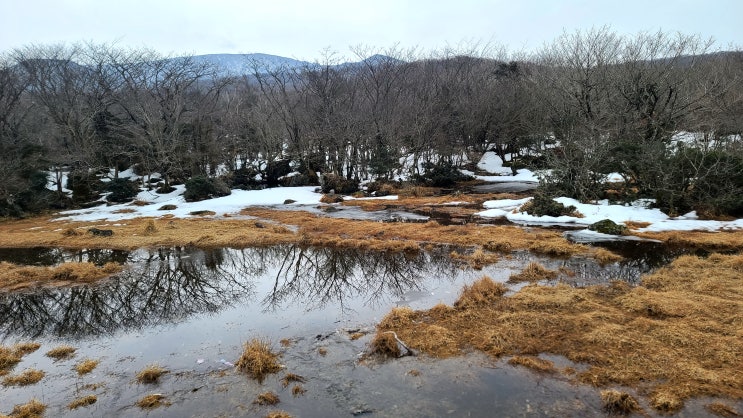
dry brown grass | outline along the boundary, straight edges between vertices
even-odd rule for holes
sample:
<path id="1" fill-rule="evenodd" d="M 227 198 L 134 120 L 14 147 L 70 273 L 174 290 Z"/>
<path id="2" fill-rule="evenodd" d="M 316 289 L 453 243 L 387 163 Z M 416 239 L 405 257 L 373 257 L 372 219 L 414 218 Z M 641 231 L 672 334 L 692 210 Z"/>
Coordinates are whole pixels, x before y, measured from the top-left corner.
<path id="1" fill-rule="evenodd" d="M 97 395 L 88 395 L 83 397 L 76 399 L 68 405 L 68 409 L 72 410 L 81 407 L 89 406 L 97 402 Z"/>
<path id="2" fill-rule="evenodd" d="M 160 377 L 169 371 L 157 364 L 150 364 L 136 374 L 136 379 L 139 383 L 146 384 L 155 384 L 159 382 Z"/>
<path id="3" fill-rule="evenodd" d="M 280 402 L 278 395 L 273 392 L 269 391 L 270 392 L 265 392 L 258 395 L 256 399 L 252 402 L 255 404 L 262 405 L 274 405 Z"/>
<path id="4" fill-rule="evenodd" d="M 304 383 L 307 381 L 306 380 L 303 376 L 292 373 L 287 373 L 282 379 L 281 381 L 284 388 L 288 386 L 293 382 Z"/>
<path id="5" fill-rule="evenodd" d="M 60 360 L 67 359 L 73 357 L 76 350 L 77 349 L 69 345 L 61 345 L 48 351 L 45 355 L 56 360 Z"/>
<path id="6" fill-rule="evenodd" d="M 319 348 L 318 349 L 318 354 L 322 356 L 326 356 L 328 351 L 325 347 L 321 347 Z"/>
<path id="7" fill-rule="evenodd" d="M 156 408 L 162 406 L 169 406 L 170 402 L 166 401 L 165 395 L 159 394 L 149 394 L 140 399 L 137 404 L 140 408 L 148 410 Z"/>
<path id="8" fill-rule="evenodd" d="M 25 386 L 37 383 L 45 376 L 45 373 L 42 371 L 34 369 L 27 369 L 19 374 L 15 375 L 11 375 L 4 377 L 3 382 L 3 386 Z"/>
<path id="9" fill-rule="evenodd" d="M 547 269 L 539 263 L 531 262 L 519 273 L 510 275 L 510 276 L 508 281 L 512 283 L 525 282 L 537 282 L 543 280 L 553 279 L 556 278 L 558 273 L 556 271 Z"/>
<path id="10" fill-rule="evenodd" d="M 603 248 L 597 248 L 594 253 L 594 257 L 602 266 L 608 264 L 620 261 L 624 258 L 623 257 Z"/>
<path id="11" fill-rule="evenodd" d="M 452 252 L 450 255 L 452 259 L 461 260 L 468 263 L 474 270 L 480 270 L 486 266 L 496 263 L 501 257 L 500 255 L 489 251 L 484 251 L 480 248 L 478 248 L 470 254 L 463 254 L 456 252 Z"/>
<path id="12" fill-rule="evenodd" d="M 275 373 L 282 369 L 278 361 L 278 355 L 271 350 L 270 342 L 255 338 L 243 344 L 243 352 L 235 364 L 239 370 L 246 373 L 261 383 L 267 374 Z"/>
<path id="13" fill-rule="evenodd" d="M 515 366 L 521 366 L 526 367 L 532 370 L 543 373 L 553 373 L 557 371 L 555 367 L 553 362 L 547 360 L 532 356 L 513 356 L 508 360 L 508 364 Z"/>
<path id="14" fill-rule="evenodd" d="M 10 412 L 10 417 L 15 418 L 42 418 L 46 409 L 46 405 L 42 403 L 35 399 L 33 399 L 25 404 L 15 405 L 11 413 Z"/>
<path id="15" fill-rule="evenodd" d="M 555 354 L 586 366 L 582 371 L 569 375 L 572 379 L 599 387 L 618 385 L 637 388 L 639 393 L 647 394 L 652 406 L 660 412 L 675 412 L 691 397 L 707 396 L 743 399 L 743 346 L 739 343 L 743 335 L 743 255 L 724 255 L 714 254 L 705 259 L 691 256 L 680 257 L 670 265 L 642 278 L 642 286 L 634 287 L 618 282 L 605 286 L 577 288 L 559 284 L 553 287 L 531 285 L 506 298 L 500 291 L 475 291 L 471 289 L 498 289 L 498 285 L 486 278 L 467 287 L 453 309 L 437 306 L 425 312 L 396 308 L 379 323 L 377 337 L 393 330 L 410 348 L 422 350 L 433 356 L 444 357 L 462 352 L 460 347 L 472 347 L 493 356 Z M 443 331 L 437 332 L 450 344 L 433 344 L 430 329 L 434 326 Z"/>
<path id="16" fill-rule="evenodd" d="M 100 361 L 91 359 L 85 359 L 74 366 L 77 373 L 81 376 L 89 373 L 96 368 Z"/>
<path id="17" fill-rule="evenodd" d="M 13 350 L 21 355 L 24 355 L 32 353 L 38 350 L 41 346 L 41 344 L 34 342 L 25 342 L 23 343 L 18 343 L 13 346 Z"/>
<path id="18" fill-rule="evenodd" d="M 292 389 L 292 393 L 294 397 L 300 396 L 305 394 L 307 390 L 301 385 L 297 384 L 298 385 L 294 385 Z"/>
<path id="19" fill-rule="evenodd" d="M 725 417 L 738 417 L 742 416 L 732 407 L 723 403 L 719 402 L 714 402 L 706 405 L 705 404 L 705 408 L 711 413 L 718 416 Z"/>
<path id="20" fill-rule="evenodd" d="M 70 262 L 52 267 L 30 266 L 22 266 L 5 262 L 0 262 L 0 289 L 11 291 L 42 285 L 67 286 L 82 283 L 90 283 L 110 276 L 122 270 L 122 266 L 115 263 L 108 263 L 101 267 L 96 266 L 92 263 L 84 262 Z"/>
<path id="21" fill-rule="evenodd" d="M 279 410 L 277 411 L 271 411 L 268 415 L 267 413 L 266 418 L 292 418 L 292 416 L 288 413 L 284 411 Z"/>
<path id="22" fill-rule="evenodd" d="M 740 250 L 743 249 L 743 230 L 737 230 L 735 231 L 705 232 L 701 231 L 678 231 L 656 232 L 634 233 L 635 235 L 646 238 L 658 240 L 670 244 L 700 248 L 712 251 Z"/>
<path id="23" fill-rule="evenodd" d="M 627 415 L 641 410 L 641 407 L 634 397 L 627 393 L 611 389 L 612 390 L 603 390 L 600 394 L 602 402 L 602 406 L 605 411 L 611 414 L 620 414 Z"/>
<path id="24" fill-rule="evenodd" d="M 145 224 L 143 231 L 143 234 L 148 235 L 153 235 L 157 233 L 158 232 L 158 228 L 157 228 L 155 223 L 154 220 L 148 220 Z"/>
<path id="25" fill-rule="evenodd" d="M 400 357 L 402 353 L 398 345 L 398 343 L 393 334 L 389 333 L 377 333 L 371 342 L 371 349 L 372 353 L 387 357 L 394 357 L 392 358 Z"/>

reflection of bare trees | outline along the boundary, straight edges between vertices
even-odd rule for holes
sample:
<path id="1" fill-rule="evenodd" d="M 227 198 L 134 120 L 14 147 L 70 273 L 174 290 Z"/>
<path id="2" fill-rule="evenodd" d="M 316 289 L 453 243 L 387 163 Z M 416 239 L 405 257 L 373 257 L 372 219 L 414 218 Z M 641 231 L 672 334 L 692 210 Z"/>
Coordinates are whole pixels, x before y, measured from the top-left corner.
<path id="1" fill-rule="evenodd" d="M 40 265 L 49 266 L 71 261 L 78 262 L 90 262 L 100 266 L 109 262 L 122 263 L 127 262 L 129 258 L 130 252 L 121 250 L 103 249 L 93 249 L 71 250 L 49 247 L 39 247 L 35 248 L 16 248 L 0 249 L 0 261 L 4 261 L 19 264 Z"/>
<path id="2" fill-rule="evenodd" d="M 61 289 L 43 289 L 33 293 L 0 295 L 0 335 L 34 337 L 53 335 L 75 338 L 109 334 L 122 330 L 178 322 L 194 315 L 219 311 L 239 300 L 246 301 L 254 297 L 257 280 L 272 280 L 273 285 L 261 303 L 266 310 L 274 309 L 285 303 L 300 304 L 309 308 L 319 308 L 333 302 L 347 310 L 346 300 L 361 298 L 369 305 L 385 297 L 399 297 L 409 290 L 418 290 L 421 279 L 428 276 L 451 277 L 455 268 L 445 253 L 377 253 L 351 249 L 311 248 L 291 246 L 236 250 L 230 249 L 198 250 L 180 247 L 136 252 L 136 264 L 116 278 L 96 286 L 83 286 Z"/>
<path id="3" fill-rule="evenodd" d="M 451 277 L 446 271 L 452 272 L 456 268 L 448 257 L 431 253 L 419 252 L 414 254 L 389 252 L 372 252 L 355 249 L 307 248 L 293 246 L 272 248 L 278 261 L 278 269 L 275 273 L 273 289 L 263 300 L 263 305 L 268 309 L 274 309 L 284 302 L 302 303 L 310 307 L 319 308 L 330 302 L 338 302 L 342 309 L 346 309 L 345 300 L 349 298 L 362 297 L 366 299 L 366 303 L 375 303 L 385 296 L 398 297 L 410 290 L 418 290 L 422 277 L 435 276 Z"/>
<path id="4" fill-rule="evenodd" d="M 30 337 L 46 335 L 77 337 L 112 333 L 120 329 L 128 329 L 180 321 L 192 315 L 207 312 L 215 312 L 239 299 L 250 297 L 253 292 L 253 284 L 236 276 L 235 269 L 221 267 L 225 251 L 220 249 L 204 251 L 175 248 L 150 251 L 146 259 L 115 279 L 97 286 L 82 286 L 64 289 L 45 289 L 29 294 L 8 294 L 0 297 L 0 331 L 3 335 L 18 334 Z"/>

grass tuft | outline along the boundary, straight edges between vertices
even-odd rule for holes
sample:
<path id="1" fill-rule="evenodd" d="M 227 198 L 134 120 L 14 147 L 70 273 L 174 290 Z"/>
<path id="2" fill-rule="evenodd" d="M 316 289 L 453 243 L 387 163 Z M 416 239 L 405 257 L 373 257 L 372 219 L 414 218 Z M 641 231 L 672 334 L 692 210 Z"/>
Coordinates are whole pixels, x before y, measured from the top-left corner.
<path id="1" fill-rule="evenodd" d="M 25 386 L 37 383 L 45 376 L 45 373 L 42 371 L 34 369 L 28 369 L 17 375 L 11 375 L 4 377 L 3 382 L 3 386 Z"/>
<path id="2" fill-rule="evenodd" d="M 543 280 L 553 279 L 557 277 L 557 272 L 546 268 L 540 264 L 535 262 L 530 262 L 520 273 L 511 275 L 508 280 L 510 283 L 527 282 L 535 282 Z"/>
<path id="3" fill-rule="evenodd" d="M 372 353 L 384 356 L 385 357 L 390 357 L 397 358 L 402 354 L 397 342 L 392 333 L 388 332 L 377 333 L 371 342 L 371 349 Z"/>
<path id="4" fill-rule="evenodd" d="M 41 418 L 46 410 L 46 405 L 42 403 L 35 399 L 33 399 L 25 404 L 15 405 L 9 417 L 18 418 Z"/>
<path id="5" fill-rule="evenodd" d="M 740 417 L 741 415 L 735 409 L 730 406 L 720 402 L 715 402 L 705 405 L 705 409 L 706 409 L 711 413 L 718 416 L 725 417 Z"/>
<path id="6" fill-rule="evenodd" d="M 139 383 L 146 384 L 155 384 L 159 382 L 160 377 L 164 374 L 169 372 L 158 364 L 151 364 L 147 366 L 136 375 L 136 379 Z"/>
<path id="7" fill-rule="evenodd" d="M 266 418 L 292 418 L 292 416 L 288 413 L 284 411 L 279 410 L 277 411 L 271 411 L 267 416 L 266 414 Z"/>
<path id="8" fill-rule="evenodd" d="M 257 396 L 256 400 L 253 401 L 254 404 L 263 405 L 274 405 L 280 402 L 278 395 L 270 391 L 262 393 Z"/>
<path id="9" fill-rule="evenodd" d="M 25 342 L 23 343 L 18 343 L 13 346 L 13 350 L 21 356 L 29 354 L 34 352 L 38 350 L 41 346 L 41 344 L 34 342 Z"/>
<path id="10" fill-rule="evenodd" d="M 307 390 L 301 385 L 299 384 L 295 385 L 294 385 L 292 389 L 292 393 L 294 397 L 300 396 L 305 394 Z"/>
<path id="11" fill-rule="evenodd" d="M 148 220 L 143 230 L 143 234 L 148 235 L 153 235 L 157 233 L 158 229 L 155 224 L 154 220 Z"/>
<path id="12" fill-rule="evenodd" d="M 515 366 L 520 365 L 528 368 L 532 370 L 544 373 L 553 373 L 557 371 L 555 367 L 553 362 L 536 357 L 528 356 L 514 356 L 508 360 L 508 364 Z"/>
<path id="13" fill-rule="evenodd" d="M 95 404 L 97 401 L 97 395 L 88 395 L 83 397 L 76 399 L 68 405 L 68 409 L 72 410 L 81 407 L 89 406 Z"/>
<path id="14" fill-rule="evenodd" d="M 281 381 L 284 388 L 285 388 L 290 385 L 289 384 L 293 382 L 304 383 L 306 382 L 306 380 L 303 376 L 292 373 L 287 373 L 282 379 Z"/>
<path id="15" fill-rule="evenodd" d="M 255 338 L 244 344 L 243 352 L 235 364 L 240 371 L 247 373 L 247 374 L 261 383 L 267 374 L 275 373 L 282 369 L 278 361 L 278 354 L 272 352 L 270 342 Z"/>
<path id="16" fill-rule="evenodd" d="M 75 369 L 80 376 L 87 374 L 94 370 L 100 362 L 99 360 L 86 359 L 75 365 Z"/>
<path id="17" fill-rule="evenodd" d="M 458 308 L 466 308 L 475 306 L 490 305 L 500 300 L 504 294 L 509 290 L 503 283 L 495 282 L 487 276 L 485 276 L 468 286 L 464 286 L 463 290 L 454 306 Z"/>
<path id="18" fill-rule="evenodd" d="M 150 410 L 162 406 L 169 406 L 170 402 L 166 401 L 165 395 L 159 394 L 150 394 L 145 396 L 138 401 L 136 405 L 143 409 Z"/>
<path id="19" fill-rule="evenodd" d="M 61 360 L 68 359 L 74 356 L 76 350 L 77 349 L 69 345 L 61 345 L 48 351 L 45 355 L 56 360 Z"/>
<path id="20" fill-rule="evenodd" d="M 600 394 L 602 402 L 602 406 L 605 411 L 611 414 L 620 414 L 627 415 L 640 410 L 641 409 L 639 404 L 629 393 L 613 390 L 603 390 Z"/>

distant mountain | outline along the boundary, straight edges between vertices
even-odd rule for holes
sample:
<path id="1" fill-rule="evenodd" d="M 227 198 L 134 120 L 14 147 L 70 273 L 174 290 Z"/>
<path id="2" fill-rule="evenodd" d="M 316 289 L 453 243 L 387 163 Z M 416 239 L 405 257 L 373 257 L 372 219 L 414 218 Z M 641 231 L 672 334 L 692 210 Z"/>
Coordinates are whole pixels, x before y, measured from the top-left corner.
<path id="1" fill-rule="evenodd" d="M 252 74 L 256 63 L 263 71 L 273 71 L 278 69 L 313 68 L 318 66 L 318 64 L 300 60 L 268 54 L 256 53 L 249 54 L 215 54 L 197 55 L 192 58 L 199 63 L 208 63 L 220 67 L 219 76 Z M 332 66 L 339 68 L 358 68 L 365 64 L 369 63 L 376 65 L 389 60 L 396 63 L 402 63 L 402 61 L 382 55 L 377 54 L 358 62 L 346 62 Z"/>
<path id="2" fill-rule="evenodd" d="M 216 54 L 198 55 L 193 57 L 196 62 L 203 63 L 210 63 L 220 68 L 220 75 L 242 75 L 252 73 L 254 64 L 258 64 L 259 66 L 267 71 L 272 71 L 283 67 L 291 69 L 312 65 L 311 63 L 290 58 L 267 54 L 256 53 L 250 54 Z"/>

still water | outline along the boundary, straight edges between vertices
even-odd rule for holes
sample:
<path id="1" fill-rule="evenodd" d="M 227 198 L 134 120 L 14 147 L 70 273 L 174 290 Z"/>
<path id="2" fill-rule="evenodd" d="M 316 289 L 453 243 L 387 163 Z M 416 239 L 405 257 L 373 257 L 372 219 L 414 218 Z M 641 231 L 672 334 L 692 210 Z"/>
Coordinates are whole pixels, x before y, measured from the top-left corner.
<path id="1" fill-rule="evenodd" d="M 597 390 L 573 384 L 558 376 L 544 376 L 475 354 L 442 361 L 415 356 L 382 362 L 362 359 L 376 324 L 395 305 L 424 309 L 440 302 L 452 304 L 463 286 L 484 275 L 503 282 L 533 260 L 549 268 L 572 269 L 575 286 L 619 278 L 636 283 L 646 264 L 627 261 L 602 268 L 590 259 L 547 259 L 520 252 L 478 272 L 450 259 L 451 247 L 412 253 L 373 252 L 351 249 L 278 246 L 262 248 L 201 250 L 189 248 L 169 248 L 133 251 L 66 251 L 55 249 L 0 252 L 0 260 L 47 266 L 65 261 L 122 262 L 128 269 L 100 285 L 0 294 L 0 338 L 4 344 L 33 340 L 43 344 L 40 350 L 25 357 L 13 372 L 35 367 L 47 373 L 43 381 L 28 387 L 0 387 L 0 412 L 5 413 L 34 397 L 48 405 L 47 416 L 265 416 L 270 410 L 281 409 L 301 417 L 354 416 L 602 416 Z M 237 372 L 232 365 L 240 355 L 242 343 L 254 337 L 269 339 L 280 353 L 285 370 L 258 383 Z M 135 373 L 154 362 L 170 370 L 156 386 L 136 383 Z M 135 407 L 136 400 L 150 393 L 162 393 L 172 405 L 147 412 Z M 285 371 L 305 376 L 305 395 L 295 396 L 279 382 Z M 62 342 L 78 348 L 74 359 L 55 362 L 42 354 Z M 270 390 L 279 394 L 281 401 L 274 409 L 251 403 L 258 394 Z M 89 375 L 78 377 L 72 366 L 84 358 L 98 359 L 102 363 Z M 67 406 L 73 399 L 95 393 L 99 401 L 91 406 L 69 411 Z M 685 410 L 697 416 L 705 411 L 693 403 Z M 352 333 L 366 334 L 360 339 L 351 339 Z"/>

